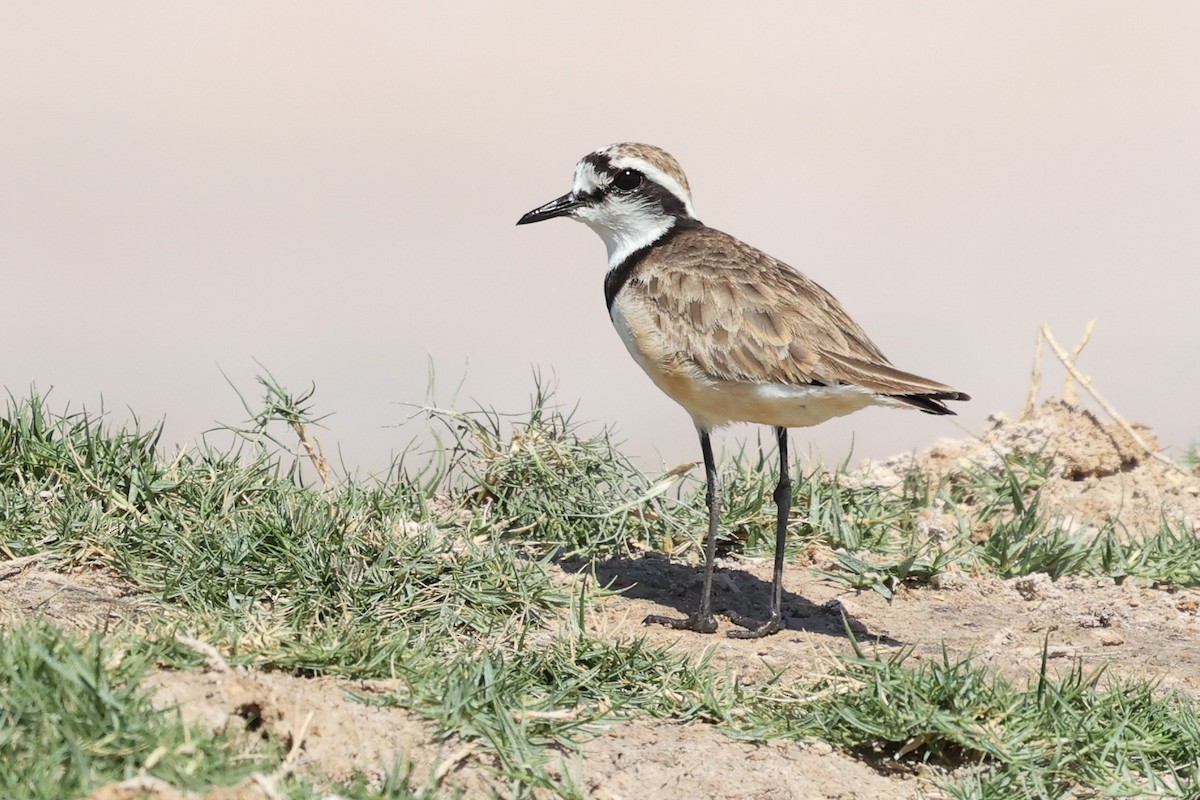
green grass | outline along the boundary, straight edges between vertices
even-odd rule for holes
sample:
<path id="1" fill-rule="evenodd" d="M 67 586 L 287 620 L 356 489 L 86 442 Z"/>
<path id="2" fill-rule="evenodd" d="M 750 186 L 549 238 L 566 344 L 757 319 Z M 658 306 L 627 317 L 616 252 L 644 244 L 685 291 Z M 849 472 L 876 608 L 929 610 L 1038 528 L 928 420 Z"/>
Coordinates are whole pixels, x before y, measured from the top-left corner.
<path id="1" fill-rule="evenodd" d="M 18 739 L 0 745 L 0 770 L 55 787 L 63 748 L 89 730 L 102 741 L 67 760 L 78 790 L 147 770 L 181 788 L 236 782 L 250 769 L 274 770 L 283 754 L 268 751 L 245 763 L 235 742 L 200 735 L 146 704 L 135 683 L 152 663 L 192 669 L 200 656 L 175 642 L 177 632 L 210 641 L 233 663 L 296 674 L 399 679 L 395 693 L 358 699 L 408 708 L 495 757 L 500 777 L 517 797 L 539 787 L 570 798 L 583 792 L 551 767 L 603 721 L 622 716 L 654 716 L 714 723 L 743 738 L 820 738 L 873 759 L 892 758 L 950 768 L 949 790 L 962 797 L 1059 796 L 1069 787 L 1149 787 L 1176 769 L 1181 786 L 1196 778 L 1195 706 L 1146 682 L 1120 684 L 1077 672 L 1018 689 L 966 658 L 911 666 L 906 655 L 839 657 L 816 679 L 788 677 L 747 688 L 713 666 L 638 642 L 611 643 L 585 629 L 586 609 L 604 589 L 552 581 L 549 562 L 563 553 L 621 554 L 632 544 L 679 554 L 696 553 L 704 512 L 699 475 L 645 476 L 621 453 L 608 429 L 591 430 L 551 404 L 539 387 L 525 414 L 426 408 L 421 413 L 441 436 L 436 452 L 413 469 L 402 459 L 381 479 L 337 474 L 308 432 L 316 422 L 311 391 L 295 396 L 267 375 L 230 447 L 163 452 L 159 426 L 114 426 L 88 412 L 55 412 L 39 394 L 11 400 L 0 424 L 0 556 L 44 555 L 51 566 L 105 569 L 160 608 L 141 632 L 112 631 L 106 639 L 82 641 L 41 628 L 0 628 L 8 693 L 32 707 L 52 708 L 58 684 L 93 693 L 49 711 L 23 715 Z M 1139 538 L 1065 530 L 1040 507 L 1047 464 L 1027 456 L 929 485 L 913 474 L 898 487 L 853 487 L 841 473 L 817 468 L 796 485 L 789 549 L 828 548 L 834 554 L 829 580 L 890 595 L 902 583 L 918 586 L 954 567 L 1007 577 L 1037 572 L 1142 578 L 1182 586 L 1200 585 L 1200 547 L 1193 532 L 1172 523 Z M 765 553 L 773 546 L 775 462 L 759 448 L 721 462 L 726 491 L 723 551 Z M 397 768 L 382 786 L 337 786 L 345 797 L 416 797 L 416 782 Z M 955 528 L 937 542 L 919 534 L 917 516 L 932 510 L 949 513 Z M 289 796 L 319 796 L 320 780 L 288 776 Z M 62 729 L 58 745 L 30 747 L 31 730 Z"/>
<path id="2" fill-rule="evenodd" d="M 7 798 L 72 798 L 104 783 L 127 780 L 143 773 L 166 781 L 179 789 L 200 789 L 215 784 L 233 783 L 263 765 L 268 759 L 238 756 L 228 741 L 185 726 L 176 713 L 155 711 L 137 682 L 151 664 L 144 656 L 122 654 L 103 644 L 97 635 L 80 643 L 48 626 L 24 626 L 0 630 L 0 794 Z"/>
<path id="3" fill-rule="evenodd" d="M 1113 522 L 1098 533 L 1077 522 L 1073 528 L 1042 510 L 1041 493 L 1051 467 L 1048 462 L 1024 453 L 1004 458 L 1000 469 L 977 469 L 947 477 L 939 487 L 924 486 L 918 476 L 910 475 L 895 489 L 860 488 L 848 490 L 839 486 L 840 476 L 817 470 L 809 479 L 809 516 L 818 519 L 812 533 L 835 550 L 835 569 L 825 573 L 829 579 L 852 588 L 871 589 L 890 597 L 899 584 L 922 585 L 952 567 L 1008 578 L 1044 572 L 1054 580 L 1069 575 L 1109 576 L 1118 579 L 1135 577 L 1174 587 L 1200 587 L 1200 539 L 1186 523 L 1163 518 L 1155 531 L 1119 531 Z M 915 518 L 922 509 L 945 511 L 954 519 L 956 530 L 945 540 L 933 541 L 919 536 Z"/>
<path id="4" fill-rule="evenodd" d="M 140 779 L 159 780 L 179 790 L 197 791 L 240 783 L 256 772 L 286 796 L 298 800 L 329 797 L 328 788 L 282 769 L 284 753 L 268 745 L 251 752 L 228 735 L 218 735 L 184 724 L 176 711 L 155 709 L 138 682 L 154 664 L 146 649 L 133 639 L 71 636 L 47 624 L 26 624 L 0 630 L 0 797 L 16 800 L 56 800 L 83 795 L 101 786 Z M 341 797 L 416 800 L 435 796 L 414 786 L 409 771 L 393 766 L 375 786 L 362 777 L 337 789 Z"/>
<path id="5" fill-rule="evenodd" d="M 1195 702 L 1181 695 L 1159 691 L 1154 682 L 1102 680 L 1103 669 L 1086 674 L 1078 664 L 1063 677 L 1048 674 L 1044 650 L 1040 675 L 1029 685 L 1020 687 L 974 663 L 969 657 L 955 658 L 944 652 L 941 659 L 911 667 L 905 650 L 889 656 L 868 655 L 856 645 L 855 654 L 838 660 L 830 673 L 808 685 L 788 687 L 755 699 L 758 735 L 788 734 L 820 738 L 873 759 L 920 761 L 959 771 L 958 780 L 945 782 L 948 793 L 963 798 L 1028 798 L 1061 797 L 1077 787 L 1103 788 L 1109 796 L 1186 796 L 1179 788 L 1193 785 L 1200 774 L 1200 731 Z"/>

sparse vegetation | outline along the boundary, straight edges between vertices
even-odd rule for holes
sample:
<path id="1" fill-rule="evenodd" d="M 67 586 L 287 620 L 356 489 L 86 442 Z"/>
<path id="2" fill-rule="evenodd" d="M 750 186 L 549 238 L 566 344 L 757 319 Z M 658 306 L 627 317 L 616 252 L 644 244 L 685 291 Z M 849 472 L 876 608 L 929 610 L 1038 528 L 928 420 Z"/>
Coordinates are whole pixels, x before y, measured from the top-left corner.
<path id="1" fill-rule="evenodd" d="M 1058 678 L 1047 671 L 1047 649 L 1043 649 L 1040 675 L 1029 686 L 1019 687 L 965 657 L 955 658 L 943 650 L 941 659 L 910 667 L 904 649 L 889 656 L 868 655 L 848 631 L 855 653 L 837 661 L 831 670 L 797 696 L 797 686 L 758 698 L 756 706 L 769 708 L 763 719 L 772 733 L 787 724 L 788 732 L 825 739 L 874 759 L 914 759 L 956 769 L 964 779 L 945 783 L 950 795 L 965 798 L 1059 798 L 1080 787 L 1104 788 L 1110 796 L 1171 796 L 1190 783 L 1200 762 L 1200 730 L 1193 702 L 1181 695 L 1160 692 L 1153 682 L 1103 681 L 1103 669 L 1085 673 L 1079 664 Z M 782 723 L 778 708 L 796 710 Z"/>
<path id="2" fill-rule="evenodd" d="M 127 779 L 141 773 L 184 790 L 234 782 L 260 766 L 260 758 L 238 755 L 227 738 L 211 736 L 184 725 L 176 714 L 155 711 L 137 683 L 151 664 L 144 655 L 126 654 L 104 644 L 97 634 L 78 642 L 50 626 L 0 627 L 0 779 L 0 797 L 57 799 L 78 796 L 99 784 Z"/>
<path id="3" fill-rule="evenodd" d="M 1187 470 L 1194 475 L 1200 475 L 1200 447 L 1197 443 L 1193 442 L 1188 448 L 1183 462 Z"/>
<path id="4" fill-rule="evenodd" d="M 610 640 L 589 628 L 588 609 L 610 591 L 584 576 L 555 580 L 551 564 L 567 552 L 600 558 L 648 549 L 687 557 L 704 527 L 701 483 L 681 469 L 655 479 L 642 473 L 620 453 L 607 430 L 592 432 L 552 405 L 539 386 L 529 412 L 512 418 L 489 410 L 423 410 L 443 438 L 437 457 L 413 470 L 402 461 L 380 480 L 336 475 L 313 436 L 312 391 L 296 397 L 268 376 L 231 448 L 162 452 L 159 426 L 116 427 L 86 412 L 54 412 L 39 394 L 9 401 L 0 431 L 0 558 L 38 557 L 59 570 L 103 570 L 154 610 L 136 622 L 86 637 L 41 624 L 0 626 L 0 795 L 42 797 L 79 795 L 105 783 L 150 775 L 183 790 L 235 783 L 254 771 L 276 774 L 289 796 L 451 797 L 453 791 L 396 766 L 380 780 L 339 784 L 286 769 L 286 743 L 244 753 L 244 741 L 187 728 L 174 712 L 153 709 L 137 682 L 153 667 L 199 669 L 204 655 L 179 640 L 209 642 L 231 664 L 298 675 L 390 680 L 390 690 L 355 693 L 361 702 L 409 709 L 487 757 L 505 791 L 517 796 L 540 790 L 567 797 L 586 794 L 562 761 L 607 719 L 646 716 L 714 723 L 740 739 L 821 739 L 872 761 L 936 765 L 948 792 L 959 797 L 1060 797 L 1067 792 L 1183 796 L 1200 777 L 1200 732 L 1195 701 L 1145 680 L 1117 680 L 1077 666 L 1061 675 L 1046 670 L 1023 688 L 964 655 L 910 665 L 906 649 L 869 653 L 850 636 L 851 652 L 831 657 L 825 671 L 746 684 L 723 667 L 633 639 Z M 818 466 L 795 491 L 789 555 L 820 553 L 827 581 L 888 596 L 957 571 L 1009 577 L 1038 573 L 1140 579 L 1183 587 L 1200 585 L 1200 545 L 1194 531 L 1171 520 L 1145 534 L 1079 528 L 1046 514 L 1040 499 L 1049 466 L 1040 458 L 1012 457 L 999 469 L 978 469 L 933 483 L 914 472 L 895 487 L 863 487 Z M 724 460 L 726 553 L 763 554 L 772 548 L 774 459 L 760 450 Z M 920 521 L 932 513 L 941 521 L 935 535 Z M 289 435 L 301 443 L 295 454 L 284 445 Z"/>

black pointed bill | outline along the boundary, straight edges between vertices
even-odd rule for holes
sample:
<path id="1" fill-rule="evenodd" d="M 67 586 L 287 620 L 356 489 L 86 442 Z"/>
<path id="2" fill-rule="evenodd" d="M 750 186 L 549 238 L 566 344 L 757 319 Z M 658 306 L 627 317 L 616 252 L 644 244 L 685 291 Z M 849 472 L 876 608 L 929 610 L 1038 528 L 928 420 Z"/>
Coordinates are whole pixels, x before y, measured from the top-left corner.
<path id="1" fill-rule="evenodd" d="M 568 193 L 537 208 L 523 215 L 518 221 L 518 225 L 527 224 L 568 215 L 575 209 L 583 204 L 573 193 Z"/>

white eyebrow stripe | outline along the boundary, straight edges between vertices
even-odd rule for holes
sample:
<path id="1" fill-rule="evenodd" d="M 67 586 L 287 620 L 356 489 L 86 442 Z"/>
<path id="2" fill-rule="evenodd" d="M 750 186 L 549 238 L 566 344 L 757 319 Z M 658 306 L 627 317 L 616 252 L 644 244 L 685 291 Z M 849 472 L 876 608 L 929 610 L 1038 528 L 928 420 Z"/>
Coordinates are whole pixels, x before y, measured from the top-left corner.
<path id="1" fill-rule="evenodd" d="M 613 159 L 611 163 L 614 170 L 618 170 L 629 168 L 638 170 L 655 182 L 662 186 L 678 198 L 684 206 L 689 216 L 696 217 L 692 204 L 690 194 L 678 181 L 659 168 L 644 160 L 636 157 L 627 156 Z"/>

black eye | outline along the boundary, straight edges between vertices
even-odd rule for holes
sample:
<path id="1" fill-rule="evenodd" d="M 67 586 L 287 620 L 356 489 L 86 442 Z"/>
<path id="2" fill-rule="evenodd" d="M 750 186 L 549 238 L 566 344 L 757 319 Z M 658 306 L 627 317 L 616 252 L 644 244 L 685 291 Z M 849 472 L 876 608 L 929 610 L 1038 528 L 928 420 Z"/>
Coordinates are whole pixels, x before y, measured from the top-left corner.
<path id="1" fill-rule="evenodd" d="M 644 176 L 639 171 L 632 169 L 624 169 L 613 179 L 613 185 L 618 189 L 624 191 L 631 191 L 637 188 L 641 185 Z"/>

